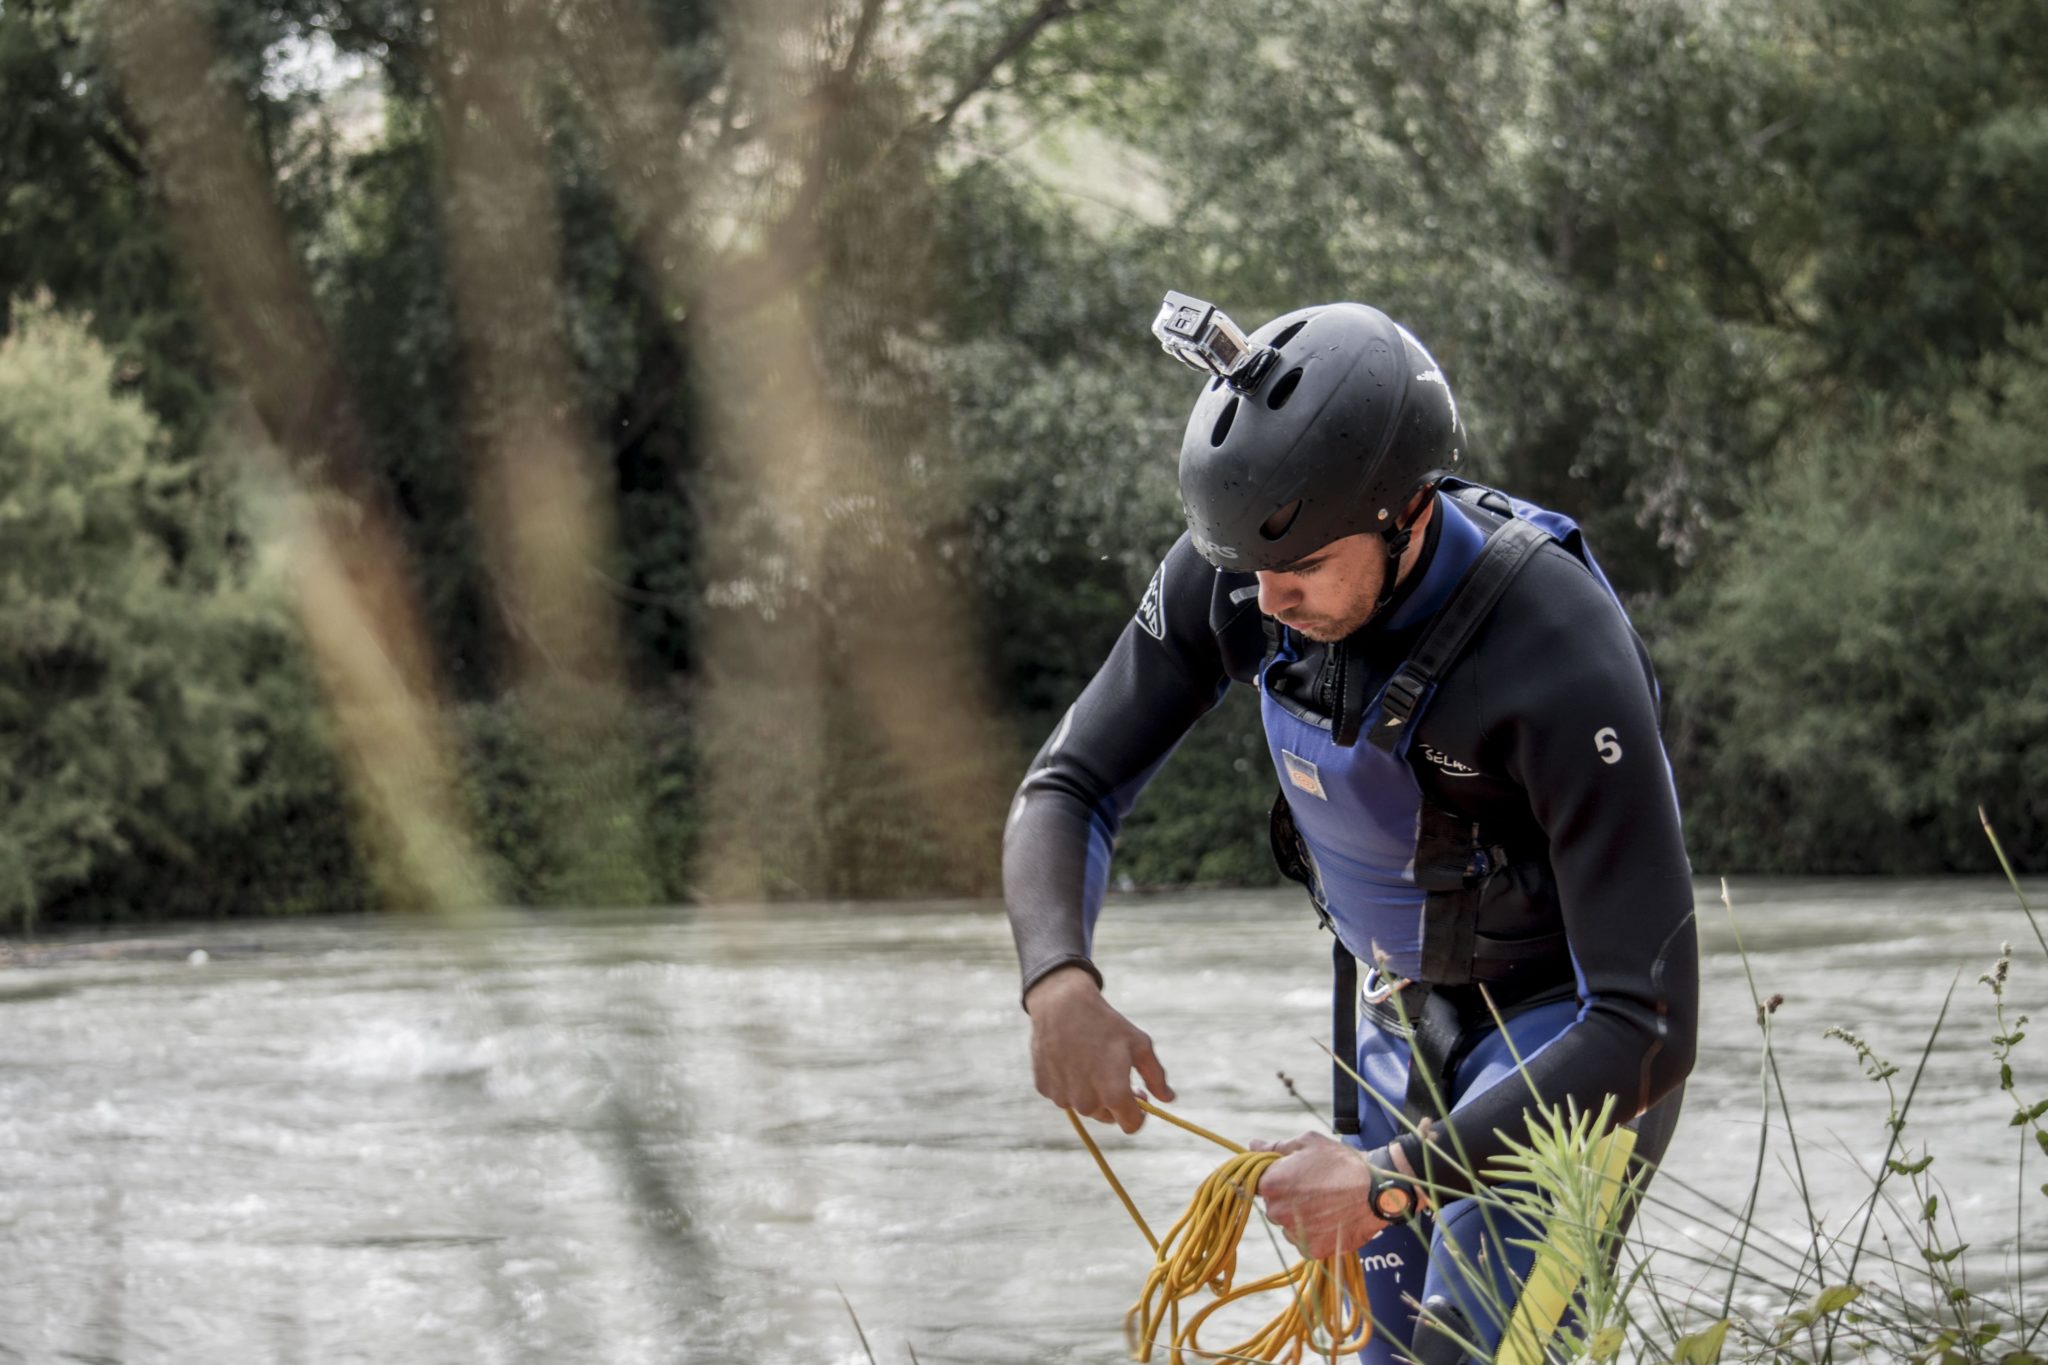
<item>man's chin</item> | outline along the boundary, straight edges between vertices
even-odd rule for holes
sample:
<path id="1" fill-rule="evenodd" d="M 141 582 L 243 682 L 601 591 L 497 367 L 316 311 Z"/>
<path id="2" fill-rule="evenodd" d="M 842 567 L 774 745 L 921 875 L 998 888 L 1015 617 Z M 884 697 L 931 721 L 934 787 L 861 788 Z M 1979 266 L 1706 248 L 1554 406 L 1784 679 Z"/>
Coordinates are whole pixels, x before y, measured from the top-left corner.
<path id="1" fill-rule="evenodd" d="M 1354 621 L 1326 618 L 1313 618 L 1299 623 L 1281 618 L 1291 631 L 1311 641 L 1323 644 L 1337 643 L 1355 633 L 1364 623 L 1364 618 Z"/>

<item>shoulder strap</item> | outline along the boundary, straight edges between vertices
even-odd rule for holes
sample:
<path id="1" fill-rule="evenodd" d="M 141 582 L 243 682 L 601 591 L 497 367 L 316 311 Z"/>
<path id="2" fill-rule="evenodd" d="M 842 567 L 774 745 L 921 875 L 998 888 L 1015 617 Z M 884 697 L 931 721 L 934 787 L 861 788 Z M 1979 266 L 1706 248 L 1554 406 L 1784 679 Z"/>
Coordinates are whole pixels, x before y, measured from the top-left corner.
<path id="1" fill-rule="evenodd" d="M 1527 520 L 1510 516 L 1490 534 L 1477 560 L 1469 567 L 1413 651 L 1387 684 L 1380 698 L 1380 717 L 1366 736 L 1375 747 L 1391 752 L 1440 675 L 1458 660 L 1511 582 L 1540 546 L 1552 537 Z"/>

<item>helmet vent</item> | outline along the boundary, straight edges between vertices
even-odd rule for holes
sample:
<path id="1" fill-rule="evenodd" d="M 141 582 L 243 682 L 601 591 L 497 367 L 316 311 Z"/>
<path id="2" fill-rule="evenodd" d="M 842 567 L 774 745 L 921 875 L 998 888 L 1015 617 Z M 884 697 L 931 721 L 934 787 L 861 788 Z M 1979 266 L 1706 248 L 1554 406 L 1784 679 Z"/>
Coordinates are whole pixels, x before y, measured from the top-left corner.
<path id="1" fill-rule="evenodd" d="M 1285 347 L 1307 324 L 1310 319 L 1302 318 L 1292 323 L 1282 330 L 1269 344 L 1273 349 L 1278 350 Z"/>
<path id="2" fill-rule="evenodd" d="M 1303 376 L 1303 367 L 1297 366 L 1290 370 L 1273 385 L 1265 401 L 1269 409 L 1277 410 L 1284 406 L 1294 393 Z"/>
<path id="3" fill-rule="evenodd" d="M 1301 511 L 1303 504 L 1302 499 L 1297 499 L 1274 512 L 1260 527 L 1261 537 L 1270 542 L 1277 541 L 1286 535 Z"/>
<path id="4" fill-rule="evenodd" d="M 1232 426 L 1239 407 L 1239 398 L 1234 395 L 1228 402 L 1219 416 L 1210 437 L 1212 447 L 1220 447 L 1226 439 Z"/>

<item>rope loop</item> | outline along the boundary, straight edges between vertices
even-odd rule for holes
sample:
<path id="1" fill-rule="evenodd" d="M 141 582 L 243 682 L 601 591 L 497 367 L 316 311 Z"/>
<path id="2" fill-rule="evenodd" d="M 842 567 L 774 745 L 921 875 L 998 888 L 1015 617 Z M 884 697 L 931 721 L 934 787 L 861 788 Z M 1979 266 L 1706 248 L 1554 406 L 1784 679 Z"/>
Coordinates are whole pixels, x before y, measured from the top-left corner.
<path id="1" fill-rule="evenodd" d="M 1154 1262 L 1139 1298 L 1126 1317 L 1126 1338 L 1134 1361 L 1149 1362 L 1156 1347 L 1167 1346 L 1167 1365 L 1186 1365 L 1187 1357 L 1299 1365 L 1309 1350 L 1328 1362 L 1360 1352 L 1370 1339 L 1371 1331 L 1362 1266 L 1356 1253 L 1296 1262 L 1292 1267 L 1244 1284 L 1236 1284 L 1238 1249 L 1250 1219 L 1261 1175 L 1282 1157 L 1278 1152 L 1249 1150 L 1139 1098 L 1144 1111 L 1230 1150 L 1232 1154 L 1203 1180 L 1188 1207 L 1163 1238 L 1156 1238 L 1077 1115 L 1068 1110 L 1069 1119 L 1117 1196 L 1154 1250 Z M 1209 1317 L 1228 1304 L 1260 1294 L 1287 1291 L 1290 1301 L 1254 1336 L 1223 1350 L 1201 1347 L 1197 1336 Z M 1205 1288 L 1214 1296 L 1182 1323 L 1179 1305 Z"/>

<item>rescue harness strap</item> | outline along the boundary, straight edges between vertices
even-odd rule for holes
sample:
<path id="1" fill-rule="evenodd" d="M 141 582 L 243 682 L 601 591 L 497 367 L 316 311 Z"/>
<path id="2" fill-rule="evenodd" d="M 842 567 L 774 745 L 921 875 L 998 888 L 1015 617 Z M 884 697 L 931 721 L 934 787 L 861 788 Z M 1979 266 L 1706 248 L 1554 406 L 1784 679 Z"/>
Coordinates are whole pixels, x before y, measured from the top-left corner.
<path id="1" fill-rule="evenodd" d="M 1516 576 L 1551 537 L 1532 523 L 1510 515 L 1490 533 L 1479 555 L 1460 578 L 1447 601 L 1379 696 L 1379 716 L 1366 738 L 1379 749 L 1391 753 L 1444 671 L 1457 662 Z M 1456 1005 L 1436 997 L 1425 983 L 1407 983 L 1405 1022 L 1411 1043 L 1411 1067 L 1404 1102 L 1410 1119 L 1437 1114 L 1431 1083 L 1440 1087 L 1465 1031 Z M 1358 996 L 1356 959 L 1335 932 L 1327 910 L 1318 903 L 1318 912 L 1333 935 L 1333 1121 L 1339 1135 L 1359 1134 L 1359 1095 L 1355 1076 Z M 1473 938 L 1470 924 L 1441 924 L 1436 937 Z M 1516 957 L 1554 952 L 1561 942 L 1520 945 Z M 1467 953 L 1472 963 L 1440 963 L 1453 978 L 1478 966 L 1476 951 Z M 1453 871 L 1470 882 L 1468 868 Z M 1314 892 L 1317 883 L 1299 876 Z M 1308 864 L 1297 848 L 1296 863 Z"/>
<path id="2" fill-rule="evenodd" d="M 1522 518 L 1508 517 L 1489 536 L 1479 556 L 1467 570 L 1419 642 L 1385 687 L 1379 699 L 1380 715 L 1366 739 L 1385 752 L 1395 751 L 1401 734 L 1443 672 L 1456 662 L 1509 585 L 1538 549 L 1551 538 L 1547 532 Z"/>

